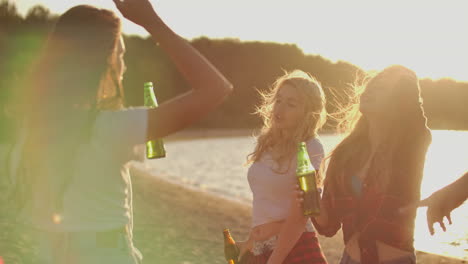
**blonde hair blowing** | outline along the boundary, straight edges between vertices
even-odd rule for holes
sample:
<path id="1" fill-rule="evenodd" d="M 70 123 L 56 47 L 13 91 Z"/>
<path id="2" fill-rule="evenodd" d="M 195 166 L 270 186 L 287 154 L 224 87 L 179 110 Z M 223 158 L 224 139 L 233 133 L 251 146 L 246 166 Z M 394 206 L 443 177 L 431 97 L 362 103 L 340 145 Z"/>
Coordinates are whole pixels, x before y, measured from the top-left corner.
<path id="1" fill-rule="evenodd" d="M 258 91 L 262 98 L 262 103 L 256 110 L 256 114 L 260 115 L 263 121 L 263 126 L 257 138 L 257 144 L 253 152 L 249 154 L 247 163 L 251 163 L 259 160 L 265 151 L 271 151 L 276 154 L 272 156 L 278 164 L 283 164 L 291 159 L 296 151 L 298 143 L 307 140 L 316 136 L 318 131 L 324 124 L 327 116 L 325 108 L 326 100 L 320 83 L 313 77 L 309 74 L 300 70 L 295 70 L 291 72 L 286 72 L 274 82 L 271 89 L 265 92 Z M 293 130 L 285 132 L 274 128 L 272 125 L 273 110 L 278 92 L 284 85 L 289 85 L 295 88 L 300 98 L 303 98 L 303 118 Z"/>

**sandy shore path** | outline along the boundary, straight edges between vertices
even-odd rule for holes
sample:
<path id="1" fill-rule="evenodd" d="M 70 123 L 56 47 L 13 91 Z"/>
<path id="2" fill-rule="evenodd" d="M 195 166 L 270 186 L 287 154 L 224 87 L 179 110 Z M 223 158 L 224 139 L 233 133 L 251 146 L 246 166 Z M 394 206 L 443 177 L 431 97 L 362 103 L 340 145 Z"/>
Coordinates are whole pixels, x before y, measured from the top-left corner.
<path id="1" fill-rule="evenodd" d="M 132 169 L 133 192 L 134 198 L 134 229 L 135 243 L 144 256 L 144 263 L 177 264 L 210 264 L 225 263 L 223 256 L 223 244 L 222 231 L 224 227 L 230 228 L 235 239 L 242 240 L 247 236 L 251 216 L 250 207 L 244 204 L 229 200 L 174 184 L 136 169 Z M 343 249 L 341 233 L 332 238 L 319 238 L 326 257 L 331 264 L 338 263 Z M 418 263 L 431 264 L 454 264 L 467 263 L 463 261 L 421 252 L 418 252 Z"/>

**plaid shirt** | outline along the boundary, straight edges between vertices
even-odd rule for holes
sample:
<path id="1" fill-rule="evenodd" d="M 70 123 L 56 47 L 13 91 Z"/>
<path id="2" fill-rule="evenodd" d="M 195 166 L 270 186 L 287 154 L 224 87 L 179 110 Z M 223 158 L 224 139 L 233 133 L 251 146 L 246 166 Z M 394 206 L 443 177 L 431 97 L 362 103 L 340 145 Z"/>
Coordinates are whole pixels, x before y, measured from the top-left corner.
<path id="1" fill-rule="evenodd" d="M 359 232 L 359 245 L 362 264 L 374 264 L 379 263 L 376 241 L 380 241 L 390 246 L 413 253 L 414 222 L 416 214 L 416 209 L 404 214 L 399 213 L 399 209 L 420 199 L 420 189 L 426 153 L 432 138 L 429 129 L 419 130 L 408 127 L 405 137 L 400 137 L 398 147 L 393 149 L 391 178 L 384 192 L 380 189 L 371 175 L 379 173 L 378 164 L 372 164 L 368 171 L 368 175 L 362 183 L 359 194 L 353 193 L 352 188 L 352 179 L 344 190 L 337 191 L 337 189 L 344 189 L 339 187 L 335 173 L 350 173 L 354 170 L 352 156 L 346 164 L 346 170 L 342 167 L 332 165 L 334 159 L 344 157 L 339 155 L 331 158 L 326 177 L 332 176 L 325 184 L 324 193 L 322 199 L 328 214 L 328 223 L 321 227 L 313 217 L 312 220 L 318 233 L 329 237 L 334 235 L 342 227 L 345 245 L 355 233 Z M 338 188 L 332 191 L 332 187 Z"/>
<path id="2" fill-rule="evenodd" d="M 398 209 L 409 202 L 399 196 L 391 195 L 380 192 L 373 186 L 363 183 L 361 195 L 345 194 L 333 194 L 325 187 L 323 198 L 323 206 L 327 208 L 328 214 L 328 222 L 327 226 L 320 226 L 313 217 L 312 220 L 316 229 L 320 234 L 331 237 L 341 228 L 343 229 L 343 237 L 345 245 L 355 232 L 360 232 L 359 242 L 362 264 L 374 264 L 379 263 L 376 244 L 377 240 L 394 247 L 407 251 L 414 251 L 413 240 L 415 211 L 404 215 L 398 213 Z"/>

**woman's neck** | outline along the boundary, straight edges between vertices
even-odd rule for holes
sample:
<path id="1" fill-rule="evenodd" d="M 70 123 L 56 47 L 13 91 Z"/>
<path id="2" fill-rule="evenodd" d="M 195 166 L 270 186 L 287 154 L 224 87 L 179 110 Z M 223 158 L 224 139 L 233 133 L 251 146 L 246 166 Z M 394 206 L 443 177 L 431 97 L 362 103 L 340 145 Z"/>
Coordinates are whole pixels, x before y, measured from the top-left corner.
<path id="1" fill-rule="evenodd" d="M 269 146 L 269 150 L 274 160 L 280 161 L 283 158 L 288 155 L 288 149 L 287 145 L 292 144 L 292 137 L 288 131 L 281 130 L 277 130 L 274 136 L 273 135 L 273 140 L 271 141 Z"/>

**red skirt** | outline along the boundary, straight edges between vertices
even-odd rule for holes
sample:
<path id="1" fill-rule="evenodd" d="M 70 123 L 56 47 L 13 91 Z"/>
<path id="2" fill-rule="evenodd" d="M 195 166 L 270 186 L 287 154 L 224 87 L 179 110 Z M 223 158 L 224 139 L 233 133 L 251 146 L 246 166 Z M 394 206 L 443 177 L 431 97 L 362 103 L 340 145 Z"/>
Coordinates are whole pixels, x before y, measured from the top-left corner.
<path id="1" fill-rule="evenodd" d="M 283 264 L 327 264 L 326 258 L 324 256 L 315 232 L 304 232 L 299 239 L 286 258 L 283 262 Z M 272 253 L 272 251 L 268 251 L 256 256 L 252 254 L 253 253 L 249 251 L 243 255 L 239 263 L 240 264 L 265 264 Z"/>

